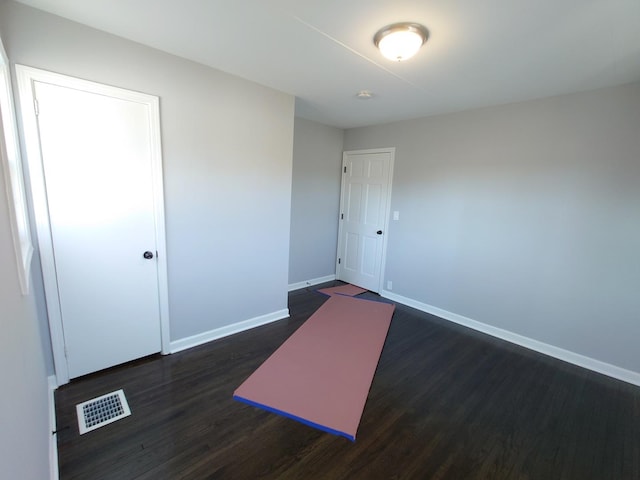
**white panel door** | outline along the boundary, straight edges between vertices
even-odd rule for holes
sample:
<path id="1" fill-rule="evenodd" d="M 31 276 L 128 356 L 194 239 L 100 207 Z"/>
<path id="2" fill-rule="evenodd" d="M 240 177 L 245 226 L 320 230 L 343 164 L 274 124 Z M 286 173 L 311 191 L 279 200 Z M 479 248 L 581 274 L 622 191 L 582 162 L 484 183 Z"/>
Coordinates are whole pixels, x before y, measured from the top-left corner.
<path id="1" fill-rule="evenodd" d="M 32 89 L 37 103 L 37 122 L 49 217 L 55 271 L 69 377 L 73 378 L 161 351 L 161 341 L 152 162 L 149 106 L 135 101 L 53 84 L 35 81 Z"/>
<path id="2" fill-rule="evenodd" d="M 345 152 L 343 156 L 343 171 L 337 269 L 337 277 L 344 281 L 375 292 L 379 292 L 381 280 L 386 229 L 388 224 L 388 211 L 391 186 L 391 174 L 393 162 L 393 149 L 359 151 Z"/>

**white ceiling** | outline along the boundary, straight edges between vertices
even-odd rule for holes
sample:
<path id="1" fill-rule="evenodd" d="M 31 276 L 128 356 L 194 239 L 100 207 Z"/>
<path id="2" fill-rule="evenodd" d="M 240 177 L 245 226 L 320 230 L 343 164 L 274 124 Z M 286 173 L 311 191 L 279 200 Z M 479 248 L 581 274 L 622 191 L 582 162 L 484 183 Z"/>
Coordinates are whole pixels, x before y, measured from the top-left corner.
<path id="1" fill-rule="evenodd" d="M 343 128 L 368 125 L 575 92 L 640 80 L 640 0 L 134 0 L 20 0 L 20 2 L 167 52 L 222 70 L 296 96 L 296 115 Z M 371 41 L 378 28 L 401 20 L 425 24 L 431 36 L 417 56 L 407 62 L 395 63 L 383 58 Z M 375 94 L 371 100 L 359 100 L 354 95 L 365 88 Z"/>

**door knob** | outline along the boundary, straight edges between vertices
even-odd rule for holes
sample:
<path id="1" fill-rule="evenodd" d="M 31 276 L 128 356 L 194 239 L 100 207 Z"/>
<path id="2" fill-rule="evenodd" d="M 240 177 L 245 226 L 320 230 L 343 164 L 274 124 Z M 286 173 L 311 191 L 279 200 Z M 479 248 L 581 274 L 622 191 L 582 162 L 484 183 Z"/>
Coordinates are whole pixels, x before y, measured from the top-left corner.
<path id="1" fill-rule="evenodd" d="M 381 235 L 383 233 L 382 230 L 378 230 L 376 233 L 379 235 Z"/>
<path id="2" fill-rule="evenodd" d="M 144 258 L 147 259 L 152 259 L 154 256 L 152 252 L 150 251 L 145 251 L 143 255 Z"/>

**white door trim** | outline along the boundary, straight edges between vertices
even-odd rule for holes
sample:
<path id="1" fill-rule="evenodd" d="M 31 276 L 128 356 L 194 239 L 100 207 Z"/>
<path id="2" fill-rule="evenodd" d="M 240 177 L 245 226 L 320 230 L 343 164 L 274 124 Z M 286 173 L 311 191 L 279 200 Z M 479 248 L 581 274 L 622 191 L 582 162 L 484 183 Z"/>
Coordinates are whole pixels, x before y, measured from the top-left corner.
<path id="1" fill-rule="evenodd" d="M 384 213 L 384 228 L 380 274 L 378 281 L 378 292 L 383 292 L 383 282 L 385 277 L 388 237 L 390 218 L 390 213 L 395 155 L 395 147 L 382 148 L 344 151 L 343 156 L 342 168 L 344 173 L 347 156 L 351 154 L 365 154 L 388 153 L 390 154 L 389 174 L 386 203 L 386 210 Z M 341 270 L 342 265 L 338 263 L 338 259 L 342 250 L 343 232 L 343 222 L 339 218 L 338 244 L 336 262 L 336 278 L 341 279 Z M 344 212 L 344 197 L 346 176 L 342 173 L 340 204 L 340 213 Z"/>
<path id="2" fill-rule="evenodd" d="M 40 145 L 33 82 L 37 81 L 82 90 L 89 92 L 143 104 L 149 107 L 149 120 L 151 151 L 155 230 L 157 250 L 158 281 L 161 341 L 161 353 L 166 354 L 170 353 L 170 335 L 164 203 L 159 104 L 158 97 L 88 81 L 22 65 L 16 65 L 16 70 L 29 175 L 40 255 L 57 385 L 69 383 L 69 373 L 64 350 L 65 343 L 59 299 L 57 295 L 58 287 L 55 266 L 44 175 Z"/>

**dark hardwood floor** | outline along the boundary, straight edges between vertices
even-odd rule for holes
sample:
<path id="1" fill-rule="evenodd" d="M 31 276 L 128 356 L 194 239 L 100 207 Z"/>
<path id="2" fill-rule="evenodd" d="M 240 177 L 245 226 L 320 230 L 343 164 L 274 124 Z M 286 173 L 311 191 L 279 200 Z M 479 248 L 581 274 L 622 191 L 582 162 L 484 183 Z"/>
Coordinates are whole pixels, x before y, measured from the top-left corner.
<path id="1" fill-rule="evenodd" d="M 76 380 L 56 391 L 60 479 L 423 479 L 640 480 L 640 388 L 605 377 L 464 328 L 404 306 L 397 307 L 363 415 L 355 443 L 232 400 L 232 391 L 325 301 L 326 297 L 303 289 L 289 294 L 291 318 L 228 337 L 172 356 L 154 356 Z M 75 404 L 123 387 L 133 415 L 80 437 L 75 416 Z"/>

